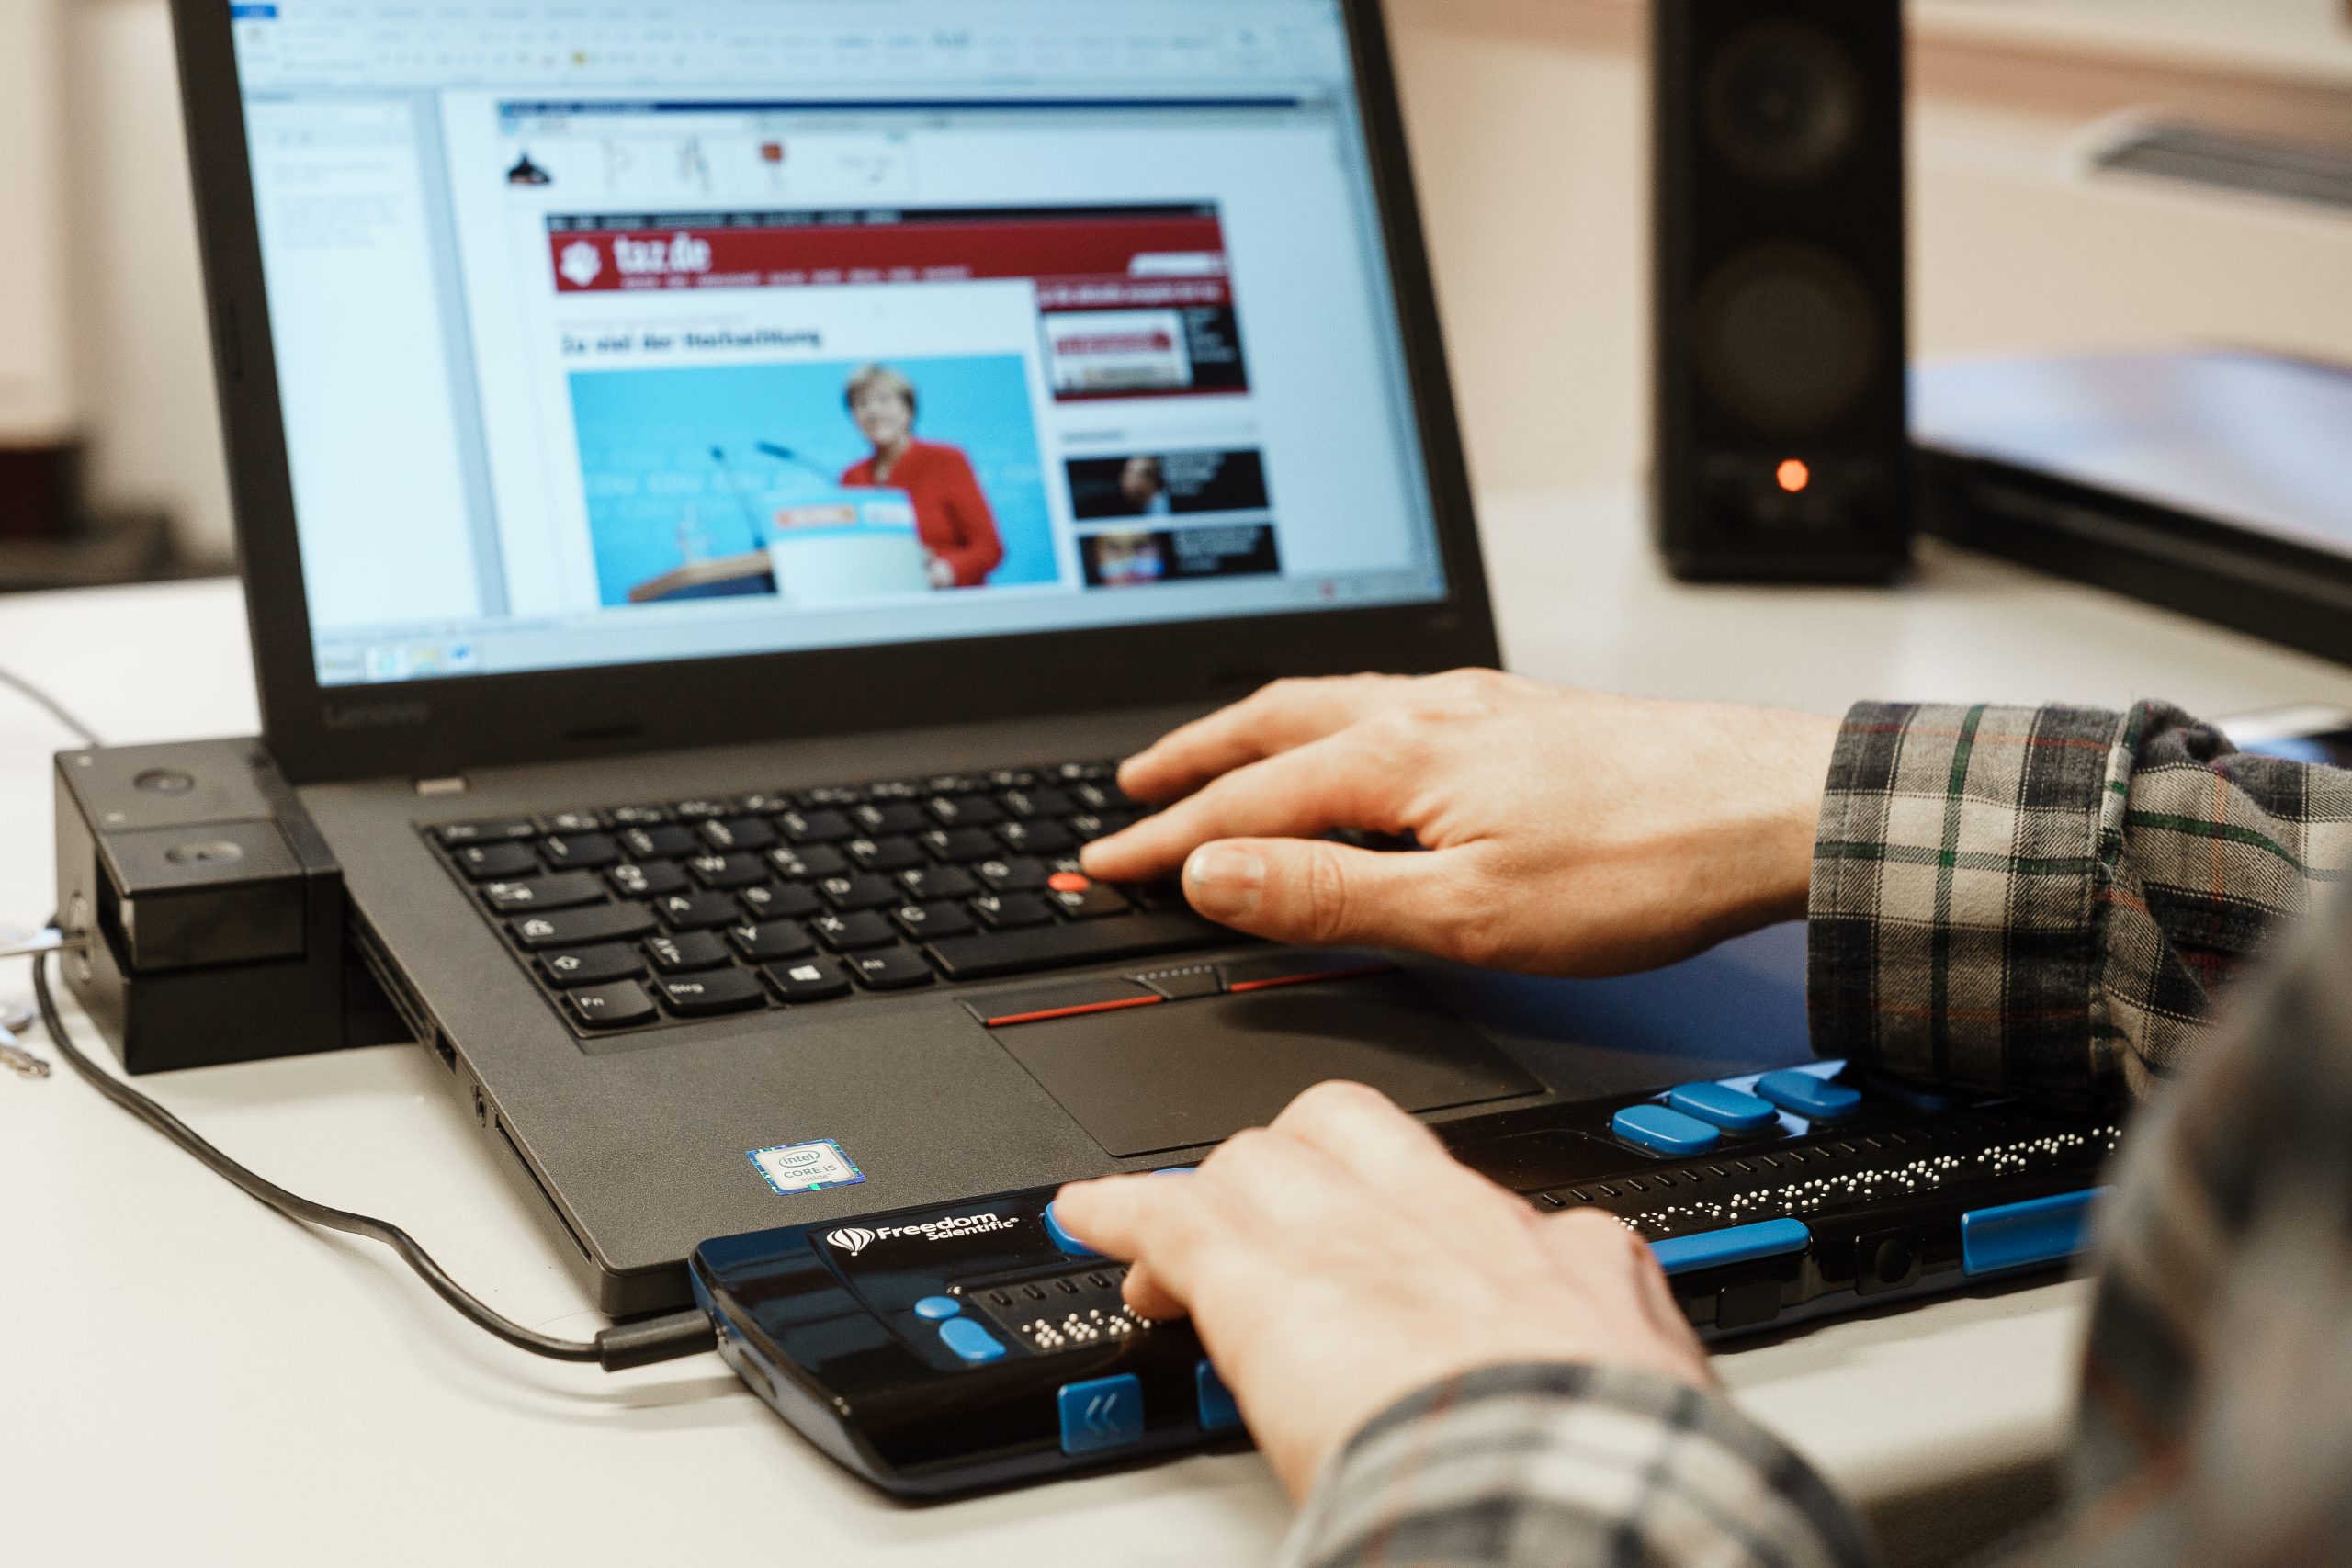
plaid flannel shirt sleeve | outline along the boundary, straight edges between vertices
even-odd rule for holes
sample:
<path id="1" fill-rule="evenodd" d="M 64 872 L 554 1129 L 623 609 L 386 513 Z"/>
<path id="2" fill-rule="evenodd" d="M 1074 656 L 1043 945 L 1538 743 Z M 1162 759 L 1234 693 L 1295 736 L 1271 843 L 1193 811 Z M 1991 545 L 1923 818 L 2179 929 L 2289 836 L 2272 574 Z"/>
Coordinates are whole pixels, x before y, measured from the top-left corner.
<path id="1" fill-rule="evenodd" d="M 2236 751 L 2220 733 L 2164 705 L 2143 704 L 2129 712 L 1863 704 L 1849 713 L 1837 747 L 1817 840 L 1809 925 L 1811 1027 L 1817 1050 L 1903 1072 L 2055 1094 L 2140 1092 L 2177 1073 L 2201 1039 L 2213 993 L 2352 863 L 2352 773 Z"/>
<path id="2" fill-rule="evenodd" d="M 1874 1560 L 1860 1525 L 1804 1461 L 1724 1400 L 1642 1371 L 1536 1363 L 1489 1369 L 1453 1379 L 1408 1397 L 1372 1422 L 1329 1467 L 1293 1530 L 1281 1559 L 1283 1568 L 1346 1568 L 1373 1563 L 1415 1564 L 1415 1568 L 1570 1568 L 1574 1564 L 1637 1563 L 1669 1568 L 1861 1568 Z"/>

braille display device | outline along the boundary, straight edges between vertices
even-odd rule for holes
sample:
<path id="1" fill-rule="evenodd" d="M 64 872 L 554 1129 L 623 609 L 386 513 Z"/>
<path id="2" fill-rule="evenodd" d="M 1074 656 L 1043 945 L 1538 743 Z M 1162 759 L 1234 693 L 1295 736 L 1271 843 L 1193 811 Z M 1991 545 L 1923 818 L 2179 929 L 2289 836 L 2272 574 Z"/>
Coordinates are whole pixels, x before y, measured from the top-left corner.
<path id="1" fill-rule="evenodd" d="M 1654 1247 L 1679 1307 L 1713 1340 L 2062 1266 L 2080 1251 L 2120 1129 L 2109 1117 L 2027 1107 L 1847 1072 L 1833 1065 L 1682 1084 L 1662 1093 L 1467 1118 L 1443 1129 L 1457 1156 L 1548 1212 L 1591 1206 L 1618 1214 Z M 718 1326 L 720 1351 L 754 1392 L 831 1458 L 886 1491 L 910 1497 L 941 1496 L 1243 1440 L 1240 1413 L 1187 1324 L 1142 1322 L 1123 1303 L 1124 1268 L 1092 1253 L 1057 1221 L 1049 1188 L 714 1240 L 694 1255 L 694 1290 Z"/>

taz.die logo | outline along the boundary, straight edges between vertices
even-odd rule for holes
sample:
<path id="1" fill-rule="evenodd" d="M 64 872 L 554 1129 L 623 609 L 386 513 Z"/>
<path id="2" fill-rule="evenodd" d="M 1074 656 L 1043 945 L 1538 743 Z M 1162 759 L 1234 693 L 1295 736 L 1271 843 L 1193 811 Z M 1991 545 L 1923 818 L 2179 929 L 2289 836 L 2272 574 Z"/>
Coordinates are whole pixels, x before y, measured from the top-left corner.
<path id="1" fill-rule="evenodd" d="M 908 1225 L 840 1228 L 828 1233 L 824 1239 L 835 1248 L 855 1257 L 877 1241 L 901 1237 L 920 1237 L 925 1241 L 937 1242 L 1016 1228 L 1017 1222 L 991 1212 L 978 1215 L 956 1216 Z"/>
<path id="2" fill-rule="evenodd" d="M 587 288 L 599 276 L 603 269 L 602 254 L 593 243 L 582 239 L 567 245 L 561 253 L 559 268 L 563 277 L 576 288 Z"/>

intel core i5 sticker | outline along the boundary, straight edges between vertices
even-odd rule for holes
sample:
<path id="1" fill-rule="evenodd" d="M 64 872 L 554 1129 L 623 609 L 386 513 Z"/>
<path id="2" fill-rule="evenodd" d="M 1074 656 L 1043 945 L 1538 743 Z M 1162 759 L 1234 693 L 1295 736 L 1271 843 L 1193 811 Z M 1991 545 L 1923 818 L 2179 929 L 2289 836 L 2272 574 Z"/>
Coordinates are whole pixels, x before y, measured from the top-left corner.
<path id="1" fill-rule="evenodd" d="M 867 1179 L 835 1140 L 820 1139 L 748 1152 L 748 1156 L 774 1191 L 783 1196 L 863 1183 Z"/>

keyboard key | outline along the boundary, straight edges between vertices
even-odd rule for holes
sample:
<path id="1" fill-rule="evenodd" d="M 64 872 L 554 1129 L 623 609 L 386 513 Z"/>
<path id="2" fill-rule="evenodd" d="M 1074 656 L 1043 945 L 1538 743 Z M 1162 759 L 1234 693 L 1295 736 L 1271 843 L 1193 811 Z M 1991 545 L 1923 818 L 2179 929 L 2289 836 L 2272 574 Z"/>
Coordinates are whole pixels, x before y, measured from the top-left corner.
<path id="1" fill-rule="evenodd" d="M 670 822 L 669 808 L 659 805 L 623 806 L 608 809 L 605 815 L 616 828 L 646 827 Z"/>
<path id="2" fill-rule="evenodd" d="M 1003 811 L 996 803 L 983 796 L 973 795 L 961 797 L 938 797 L 927 802 L 927 810 L 941 826 L 950 829 L 963 827 L 986 827 L 1003 820 Z"/>
<path id="3" fill-rule="evenodd" d="M 1037 860 L 1016 857 L 1004 857 L 980 863 L 973 868 L 975 874 L 994 892 L 1032 891 L 1044 887 L 1049 869 Z"/>
<path id="4" fill-rule="evenodd" d="M 898 890 L 888 879 L 876 875 L 831 876 L 819 885 L 818 890 L 829 905 L 839 911 L 881 909 L 899 901 Z"/>
<path id="5" fill-rule="evenodd" d="M 726 818 L 733 814 L 728 802 L 706 797 L 677 802 L 673 808 L 673 815 L 681 821 L 701 821 Z"/>
<path id="6" fill-rule="evenodd" d="M 873 990 L 894 990 L 912 988 L 932 984 L 933 974 L 918 953 L 907 948 L 893 948 L 879 952 L 860 953 L 848 960 L 853 973 L 859 984 Z"/>
<path id="7" fill-rule="evenodd" d="M 741 816 L 768 818 L 793 809 L 793 800 L 789 792 L 756 792 L 741 797 L 734 804 L 737 811 Z"/>
<path id="8" fill-rule="evenodd" d="M 633 903 L 618 903 L 579 909 L 530 915 L 510 921 L 510 929 L 522 946 L 535 952 L 574 948 L 632 939 L 649 934 L 656 929 L 652 915 L 645 906 Z"/>
<path id="9" fill-rule="evenodd" d="M 1057 907 L 1070 919 L 1082 920 L 1127 914 L 1132 908 L 1128 901 L 1113 888 L 1097 882 L 1076 888 L 1057 886 L 1049 889 L 1045 896 L 1047 902 Z M 1071 874 L 1057 874 L 1053 881 L 1058 885 L 1071 880 Z"/>
<path id="10" fill-rule="evenodd" d="M 646 941 L 645 949 L 657 971 L 664 975 L 687 974 L 728 965 L 730 960 L 728 945 L 709 931 L 690 931 L 669 935 L 655 936 Z"/>
<path id="11" fill-rule="evenodd" d="M 702 847 L 700 840 L 690 829 L 665 823 L 654 826 L 626 828 L 618 834 L 617 840 L 628 858 L 639 862 L 657 862 L 681 859 L 695 852 Z"/>
<path id="12" fill-rule="evenodd" d="M 768 995 L 756 977 L 741 971 L 729 969 L 704 975 L 658 981 L 655 987 L 671 1010 L 683 1017 L 701 1017 L 747 1010 L 766 1006 Z"/>
<path id="13" fill-rule="evenodd" d="M 951 902 L 903 905 L 892 911 L 891 918 L 910 937 L 918 941 L 967 934 L 977 929 L 972 917 L 959 905 Z"/>
<path id="14" fill-rule="evenodd" d="M 777 833 L 764 822 L 752 817 L 703 822 L 699 829 L 703 841 L 714 850 L 721 852 L 756 852 L 771 848 L 778 842 Z"/>
<path id="15" fill-rule="evenodd" d="M 796 798 L 803 810 L 834 809 L 844 810 L 863 803 L 866 797 L 865 792 L 858 786 L 835 785 L 804 789 L 797 793 Z"/>
<path id="16" fill-rule="evenodd" d="M 1018 892 L 1002 895 L 983 895 L 970 900 L 970 907 L 979 921 L 992 930 L 1013 930 L 1052 924 L 1054 918 L 1051 908 L 1042 898 L 1031 894 Z"/>
<path id="17" fill-rule="evenodd" d="M 923 784 L 925 792 L 934 796 L 975 795 L 987 793 L 991 786 L 988 779 L 978 774 L 948 773 L 933 776 Z"/>
<path id="18" fill-rule="evenodd" d="M 1007 790 L 1001 798 L 1006 810 L 1013 818 L 1024 820 L 1057 818 L 1068 815 L 1075 807 L 1069 796 L 1058 788 L 1042 787 Z"/>
<path id="19" fill-rule="evenodd" d="M 831 808 L 807 811 L 788 811 L 777 815 L 776 823 L 786 838 L 797 845 L 833 843 L 854 836 L 856 829 L 843 812 Z"/>
<path id="20" fill-rule="evenodd" d="M 558 834 L 571 834 L 603 831 L 607 824 L 602 812 L 592 810 L 568 810 L 548 815 L 543 819 L 548 831 Z"/>
<path id="21" fill-rule="evenodd" d="M 1091 842 L 1122 829 L 1126 823 L 1108 815 L 1081 812 L 1069 818 L 1067 823 L 1068 830 L 1080 843 Z"/>
<path id="22" fill-rule="evenodd" d="M 758 855 L 748 853 L 725 853 L 695 856 L 684 863 L 688 871 L 700 885 L 715 891 L 729 891 L 766 883 L 770 878 L 769 867 Z"/>
<path id="23" fill-rule="evenodd" d="M 846 995 L 853 985 L 833 959 L 817 959 L 797 963 L 770 964 L 764 971 L 770 984 L 786 1002 L 798 1003 L 826 1000 Z"/>
<path id="24" fill-rule="evenodd" d="M 868 804 L 854 807 L 849 814 L 851 820 L 868 837 L 908 835 L 922 831 L 933 826 L 929 818 L 911 800 L 899 799 Z"/>
<path id="25" fill-rule="evenodd" d="M 759 964 L 800 958 L 815 953 L 818 946 L 802 926 L 794 921 L 783 920 L 756 924 L 747 923 L 729 928 L 728 940 L 745 959 Z"/>
<path id="26" fill-rule="evenodd" d="M 771 852 L 767 858 L 772 868 L 786 881 L 813 881 L 847 873 L 850 868 L 849 862 L 837 849 L 824 845 L 809 845 L 802 847 L 780 849 Z"/>
<path id="27" fill-rule="evenodd" d="M 1002 847 L 991 833 L 981 828 L 960 828 L 953 829 L 934 829 L 920 836 L 918 841 L 942 863 L 967 863 L 994 857 L 1000 854 Z"/>
<path id="28" fill-rule="evenodd" d="M 1104 780 L 1097 782 L 1084 782 L 1072 784 L 1068 792 L 1081 809 L 1100 813 L 1106 813 L 1125 808 L 1135 804 L 1116 784 L 1114 780 Z"/>
<path id="29" fill-rule="evenodd" d="M 551 985 L 563 988 L 605 985 L 614 981 L 635 978 L 645 974 L 646 963 L 637 950 L 621 942 L 546 953 L 539 959 L 542 969 Z"/>
<path id="30" fill-rule="evenodd" d="M 805 919 L 821 912 L 825 907 L 814 890 L 803 884 L 766 885 L 739 890 L 736 896 L 745 911 L 755 922 L 776 919 Z"/>
<path id="31" fill-rule="evenodd" d="M 490 883 L 481 889 L 485 900 L 497 913 L 512 914 L 533 909 L 559 909 L 600 903 L 606 897 L 604 886 L 592 873 L 571 872 L 524 880 Z"/>
<path id="32" fill-rule="evenodd" d="M 653 907 L 670 931 L 712 930 L 731 923 L 739 918 L 739 907 L 733 898 L 722 893 L 708 893 L 671 895 L 656 900 Z"/>
<path id="33" fill-rule="evenodd" d="M 1053 821 L 1008 822 L 996 829 L 997 836 L 1005 847 L 1017 855 L 1050 856 L 1066 852 L 1075 848 L 1077 841 L 1068 829 Z"/>
<path id="34" fill-rule="evenodd" d="M 566 998 L 574 1017 L 586 1027 L 602 1029 L 622 1027 L 651 1021 L 659 1016 L 651 999 L 641 987 L 630 980 L 571 991 Z"/>
<path id="35" fill-rule="evenodd" d="M 869 911 L 823 915 L 812 922 L 809 927 L 827 946 L 838 952 L 851 952 L 895 944 L 899 939 L 894 928 L 879 915 Z"/>
<path id="36" fill-rule="evenodd" d="M 952 980 L 971 980 L 1089 963 L 1114 961 L 1211 946 L 1238 941 L 1236 933 L 1187 912 L 1140 914 L 1125 919 L 1075 922 L 934 941 L 928 950 Z"/>
<path id="37" fill-rule="evenodd" d="M 527 845 L 516 841 L 467 846 L 458 850 L 455 857 L 461 873 L 475 881 L 514 880 L 534 876 L 543 869 L 537 858 Z"/>
<path id="38" fill-rule="evenodd" d="M 895 879 L 915 903 L 968 897 L 978 890 L 978 886 L 967 873 L 956 865 L 911 869 L 899 874 Z"/>
<path id="39" fill-rule="evenodd" d="M 924 792 L 924 786 L 915 781 L 902 781 L 876 782 L 866 786 L 867 798 L 876 802 L 910 802 L 920 798 Z"/>
<path id="40" fill-rule="evenodd" d="M 667 862 L 656 862 L 646 865 L 624 863 L 611 868 L 605 874 L 610 885 L 625 897 L 651 898 L 688 891 L 691 885 L 684 871 L 676 864 Z"/>
<path id="41" fill-rule="evenodd" d="M 1001 791 L 1031 789 L 1036 787 L 1040 778 L 1034 770 L 1015 768 L 993 770 L 987 775 L 990 785 Z"/>
<path id="42" fill-rule="evenodd" d="M 891 838 L 878 840 L 854 840 L 844 847 L 852 862 L 864 871 L 876 874 L 889 874 L 928 863 L 928 857 L 911 838 Z"/>
<path id="43" fill-rule="evenodd" d="M 537 838 L 538 830 L 536 824 L 526 819 L 501 819 L 497 820 L 446 825 L 439 829 L 436 835 L 443 845 L 454 849 L 475 845 L 491 845 Z"/>
<path id="44" fill-rule="evenodd" d="M 542 840 L 540 851 L 550 866 L 559 870 L 598 871 L 616 863 L 621 859 L 617 845 L 612 836 L 600 832 L 552 835 Z"/>

